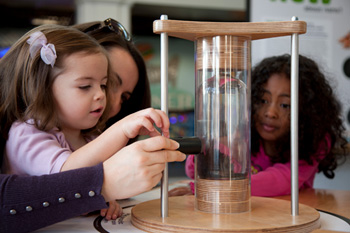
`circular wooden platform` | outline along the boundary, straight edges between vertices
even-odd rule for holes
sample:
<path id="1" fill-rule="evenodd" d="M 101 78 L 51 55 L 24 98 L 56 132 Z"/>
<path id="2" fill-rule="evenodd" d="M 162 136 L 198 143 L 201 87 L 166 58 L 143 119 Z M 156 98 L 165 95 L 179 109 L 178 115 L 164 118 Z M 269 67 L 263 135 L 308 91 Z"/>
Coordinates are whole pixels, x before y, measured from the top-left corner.
<path id="1" fill-rule="evenodd" d="M 149 232 L 242 232 L 310 232 L 315 229 L 320 228 L 320 215 L 316 209 L 299 203 L 299 216 L 291 216 L 291 203 L 288 201 L 270 198 L 256 197 L 251 198 L 251 212 L 235 214 L 214 214 L 201 212 L 194 209 L 194 196 L 169 197 L 169 217 L 162 219 L 160 211 L 160 200 L 158 199 L 141 203 L 132 208 L 131 216 L 131 221 L 134 226 L 142 230 Z"/>

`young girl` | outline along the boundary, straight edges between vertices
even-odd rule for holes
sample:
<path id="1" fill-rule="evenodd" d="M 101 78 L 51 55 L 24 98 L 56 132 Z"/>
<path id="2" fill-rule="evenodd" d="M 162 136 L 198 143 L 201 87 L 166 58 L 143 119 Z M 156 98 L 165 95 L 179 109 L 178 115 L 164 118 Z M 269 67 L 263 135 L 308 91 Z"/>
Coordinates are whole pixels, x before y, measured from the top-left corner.
<path id="1" fill-rule="evenodd" d="M 106 49 L 110 57 L 111 71 L 111 76 L 110 80 L 113 87 L 109 90 L 113 100 L 110 113 L 110 118 L 107 123 L 107 126 L 109 126 L 126 116 L 140 110 L 151 107 L 151 97 L 149 81 L 147 75 L 145 62 L 141 54 L 136 47 L 130 35 L 120 23 L 113 19 L 109 18 L 103 21 L 97 21 L 74 25 L 73 26 L 94 38 Z"/>
<path id="2" fill-rule="evenodd" d="M 107 51 L 110 59 L 110 86 L 109 93 L 111 97 L 111 108 L 109 115 L 109 119 L 106 124 L 107 128 L 123 118 L 137 111 L 151 107 L 151 99 L 150 88 L 146 70 L 146 66 L 142 56 L 133 42 L 131 37 L 124 27 L 114 19 L 109 18 L 103 21 L 97 21 L 74 25 L 72 27 L 76 28 L 97 40 Z M 137 138 L 129 140 L 129 144 L 137 140 Z"/>
<path id="3" fill-rule="evenodd" d="M 102 134 L 97 137 L 98 133 L 103 129 L 108 115 L 108 83 L 108 57 L 104 49 L 93 39 L 78 30 L 60 26 L 46 25 L 35 28 L 23 36 L 0 61 L 1 95 L 0 115 L 1 123 L 1 133 L 6 142 L 4 161 L 1 171 L 6 173 L 35 175 L 48 174 L 83 167 L 95 165 L 104 161 L 126 145 L 129 139 L 141 134 L 147 134 L 151 136 L 161 135 L 153 126 L 153 123 L 162 130 L 164 135 L 168 136 L 169 121 L 164 112 L 153 109 L 147 109 L 128 116 L 110 127 Z M 114 205 L 108 215 L 115 219 L 122 212 Z"/>
<path id="4" fill-rule="evenodd" d="M 290 72 L 290 54 L 263 59 L 252 71 L 252 89 L 251 156 L 252 173 L 251 180 L 251 194 L 255 196 L 274 196 L 290 194 L 291 171 L 290 166 L 290 107 L 291 101 Z M 321 72 L 315 62 L 303 56 L 299 56 L 299 63 L 299 141 L 299 189 L 312 188 L 316 172 L 323 172 L 327 178 L 333 178 L 337 163 L 336 155 L 332 151 L 336 143 L 344 146 L 346 142 L 342 135 L 343 127 L 340 115 L 340 106 L 334 95 L 333 91 L 325 77 Z M 186 161 L 186 173 L 190 178 L 194 179 L 194 156 L 190 155 Z M 191 184 L 193 193 L 193 184 Z"/>
<path id="5" fill-rule="evenodd" d="M 109 114 L 110 119 L 107 121 L 106 126 L 108 127 L 128 115 L 151 106 L 151 98 L 149 82 L 147 75 L 145 62 L 141 54 L 136 47 L 130 35 L 122 25 L 114 19 L 109 18 L 103 21 L 97 21 L 74 25 L 72 26 L 76 28 L 97 40 L 108 52 L 110 60 L 110 68 L 111 72 L 110 79 L 111 86 L 110 91 L 111 99 L 111 110 Z M 133 139 L 128 142 L 131 143 L 137 139 Z"/>

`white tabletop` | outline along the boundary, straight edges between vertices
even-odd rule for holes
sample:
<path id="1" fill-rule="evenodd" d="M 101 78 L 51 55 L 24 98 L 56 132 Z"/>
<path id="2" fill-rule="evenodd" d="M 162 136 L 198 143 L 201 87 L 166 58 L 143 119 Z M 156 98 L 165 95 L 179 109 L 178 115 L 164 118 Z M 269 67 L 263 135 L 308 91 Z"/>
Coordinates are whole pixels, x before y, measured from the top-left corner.
<path id="1" fill-rule="evenodd" d="M 108 221 L 102 220 L 100 225 L 106 232 L 116 232 L 120 233 L 125 232 L 132 233 L 145 232 L 135 227 L 131 224 L 131 212 L 132 206 L 149 200 L 160 199 L 160 189 L 159 187 L 147 192 L 139 195 L 129 199 L 125 200 L 118 201 L 123 209 L 125 215 L 126 215 L 123 219 L 123 223 L 119 223 L 118 219 L 114 221 Z M 98 219 L 101 220 L 101 218 L 97 215 L 82 216 L 70 219 L 50 226 L 36 231 L 41 233 L 45 232 L 49 233 L 60 232 L 82 232 L 86 233 L 91 232 L 95 233 L 99 231 L 94 227 L 94 221 Z M 350 232 L 350 225 L 345 221 L 331 214 L 320 212 L 321 229 L 326 230 Z M 187 185 L 188 181 L 183 181 L 181 182 L 177 182 L 169 186 L 169 190 L 173 188 L 178 187 L 183 185 Z"/>

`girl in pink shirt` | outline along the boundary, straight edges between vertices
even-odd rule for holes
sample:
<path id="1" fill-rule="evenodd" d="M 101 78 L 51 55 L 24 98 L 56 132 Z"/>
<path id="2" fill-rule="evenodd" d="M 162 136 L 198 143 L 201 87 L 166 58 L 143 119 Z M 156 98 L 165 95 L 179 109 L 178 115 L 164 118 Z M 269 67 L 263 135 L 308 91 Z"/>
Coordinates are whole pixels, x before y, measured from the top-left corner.
<path id="1" fill-rule="evenodd" d="M 85 167 L 93 166 L 103 162 L 119 151 L 132 139 L 139 135 L 160 136 L 155 126 L 161 129 L 164 136 L 169 136 L 169 120 L 163 111 L 150 108 L 136 112 L 125 117 L 104 130 L 111 108 L 110 81 L 110 58 L 105 49 L 95 40 L 77 29 L 55 25 L 43 25 L 31 30 L 20 38 L 0 61 L 0 122 L 1 142 L 0 149 L 5 151 L 1 171 L 10 174 L 35 175 L 50 174 Z M 115 219 L 122 213 L 115 201 L 111 201 L 107 215 Z"/>
<path id="2" fill-rule="evenodd" d="M 253 70 L 252 77 L 251 158 L 251 194 L 255 196 L 270 196 L 287 195 L 291 193 L 290 144 L 290 105 L 291 101 L 290 72 L 290 54 L 263 59 Z M 309 188 L 313 186 L 314 177 L 317 172 L 323 172 L 326 177 L 334 178 L 334 171 L 337 167 L 338 159 L 332 151 L 337 141 L 343 148 L 346 142 L 342 135 L 344 129 L 340 115 L 340 106 L 331 87 L 315 62 L 308 58 L 300 55 L 299 60 L 299 82 L 300 86 L 299 97 L 299 189 Z M 190 178 L 194 179 L 194 155 L 190 155 L 186 161 L 186 173 Z M 194 186 L 191 182 L 191 189 L 194 194 Z M 176 194 L 175 190 L 170 193 Z"/>

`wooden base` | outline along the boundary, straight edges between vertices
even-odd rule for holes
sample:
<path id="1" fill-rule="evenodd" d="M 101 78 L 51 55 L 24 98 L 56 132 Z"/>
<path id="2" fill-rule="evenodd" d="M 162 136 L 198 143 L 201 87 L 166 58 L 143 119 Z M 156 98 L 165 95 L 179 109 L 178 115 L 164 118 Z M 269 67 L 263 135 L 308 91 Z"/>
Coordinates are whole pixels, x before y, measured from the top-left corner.
<path id="1" fill-rule="evenodd" d="M 131 221 L 134 226 L 142 230 L 149 232 L 242 232 L 308 232 L 320 228 L 320 214 L 315 209 L 299 203 L 299 216 L 291 216 L 291 203 L 288 201 L 270 198 L 256 197 L 251 197 L 251 211 L 246 213 L 232 214 L 214 214 L 202 212 L 194 209 L 194 196 L 169 197 L 169 217 L 162 219 L 160 211 L 160 200 L 158 199 L 141 203 L 133 207 L 131 214 Z"/>

